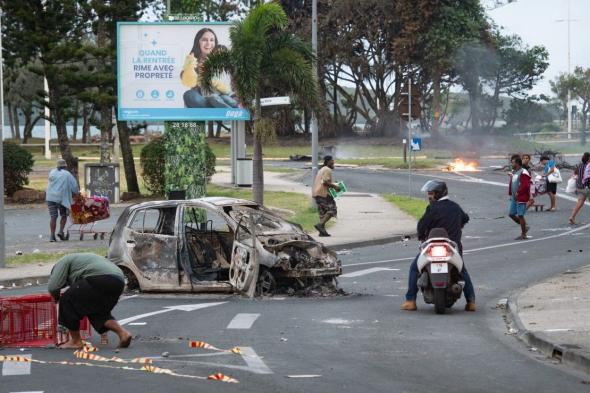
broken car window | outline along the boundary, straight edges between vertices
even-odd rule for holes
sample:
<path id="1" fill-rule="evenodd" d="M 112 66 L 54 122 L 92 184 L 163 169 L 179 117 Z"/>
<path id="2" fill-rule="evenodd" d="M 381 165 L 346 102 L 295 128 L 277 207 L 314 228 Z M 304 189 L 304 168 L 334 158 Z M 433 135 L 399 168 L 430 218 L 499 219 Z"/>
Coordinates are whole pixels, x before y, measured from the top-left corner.
<path id="1" fill-rule="evenodd" d="M 245 223 L 247 218 L 252 217 L 256 233 L 259 235 L 266 235 L 286 233 L 300 232 L 300 229 L 296 226 L 277 216 L 266 211 L 260 210 L 247 206 L 234 206 L 228 214 L 237 222 L 243 219 Z"/>
<path id="2" fill-rule="evenodd" d="M 230 229 L 225 220 L 221 215 L 213 211 L 206 209 L 195 207 L 189 207 L 191 206 L 185 208 L 184 215 L 184 221 L 185 225 L 197 230 L 208 230 L 218 232 L 229 232 Z"/>
<path id="3" fill-rule="evenodd" d="M 174 231 L 176 214 L 176 207 L 167 207 L 165 208 L 155 208 L 143 209 L 136 211 L 128 227 L 136 232 L 145 233 L 150 233 L 166 235 L 174 235 Z"/>

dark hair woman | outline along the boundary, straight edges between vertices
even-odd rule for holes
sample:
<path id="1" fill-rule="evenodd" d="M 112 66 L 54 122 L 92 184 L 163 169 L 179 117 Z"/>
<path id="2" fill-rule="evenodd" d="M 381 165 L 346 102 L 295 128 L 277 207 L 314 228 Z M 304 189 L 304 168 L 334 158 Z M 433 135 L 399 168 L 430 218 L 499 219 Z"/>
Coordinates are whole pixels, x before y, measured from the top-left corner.
<path id="1" fill-rule="evenodd" d="M 190 89 L 183 94 L 184 103 L 187 108 L 204 108 L 211 107 L 226 108 L 232 106 L 222 99 L 222 97 L 231 95 L 231 90 L 227 85 L 219 80 L 214 80 L 212 84 L 214 90 L 212 95 L 208 96 L 204 96 L 200 86 L 198 74 L 203 63 L 206 59 L 218 46 L 218 40 L 214 31 L 209 28 L 202 28 L 196 33 L 190 53 L 186 57 L 183 69 L 180 75 L 182 84 Z"/>

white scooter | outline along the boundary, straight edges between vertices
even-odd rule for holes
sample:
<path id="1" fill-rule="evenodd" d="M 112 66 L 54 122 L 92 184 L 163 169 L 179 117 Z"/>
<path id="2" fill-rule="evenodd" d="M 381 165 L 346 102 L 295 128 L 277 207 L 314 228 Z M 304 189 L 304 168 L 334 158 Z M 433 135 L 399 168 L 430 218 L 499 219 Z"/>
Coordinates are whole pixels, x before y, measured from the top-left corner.
<path id="1" fill-rule="evenodd" d="M 418 270 L 420 274 L 418 281 L 418 286 L 422 291 L 425 303 L 434 304 L 436 314 L 445 314 L 446 308 L 450 308 L 461 296 L 465 284 L 460 273 L 463 268 L 463 261 L 458 249 L 457 244 L 448 238 L 448 234 L 444 228 L 435 228 L 430 231 L 428 240 L 422 243 L 420 247 L 420 253 L 417 262 Z"/>

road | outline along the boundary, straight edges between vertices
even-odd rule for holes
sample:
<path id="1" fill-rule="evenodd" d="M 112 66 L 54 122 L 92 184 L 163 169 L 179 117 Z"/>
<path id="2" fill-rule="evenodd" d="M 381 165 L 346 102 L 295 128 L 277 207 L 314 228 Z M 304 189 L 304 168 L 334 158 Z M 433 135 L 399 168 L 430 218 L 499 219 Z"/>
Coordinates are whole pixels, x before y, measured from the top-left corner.
<path id="1" fill-rule="evenodd" d="M 590 386 L 581 382 L 590 378 L 566 369 L 530 351 L 513 336 L 508 335 L 503 312 L 495 305 L 514 291 L 544 278 L 588 264 L 588 213 L 584 210 L 580 217 L 582 224 L 572 229 L 566 225 L 572 201 L 560 199 L 556 213 L 532 213 L 528 215 L 533 239 L 525 242 L 514 242 L 519 230 L 506 216 L 507 203 L 506 188 L 499 186 L 507 181 L 505 174 L 488 171 L 468 177 L 443 173 L 448 181 L 451 198 L 460 203 L 472 218 L 464 233 L 465 259 L 476 288 L 478 311 L 470 314 L 462 310 L 463 299 L 446 316 L 435 315 L 432 307 L 420 302 L 418 312 L 399 311 L 406 287 L 408 265 L 418 246 L 414 241 L 340 251 L 345 273 L 339 284 L 350 295 L 325 298 L 305 298 L 277 297 L 261 300 L 247 300 L 238 296 L 142 295 L 125 298 L 113 312 L 121 320 L 143 314 L 161 312 L 136 319 L 127 327 L 139 336 L 130 349 L 115 354 L 113 342 L 97 354 L 108 357 L 115 355 L 128 359 L 140 356 L 159 356 L 165 351 L 171 355 L 154 362 L 160 367 L 170 368 L 179 374 L 205 376 L 219 371 L 240 380 L 238 385 L 166 375 L 153 375 L 136 371 L 67 365 L 33 364 L 24 375 L 0 375 L 0 392 L 144 391 L 164 392 L 168 391 L 311 392 L 424 392 L 430 390 L 480 392 L 575 392 L 590 391 Z M 337 169 L 336 178 L 344 180 L 350 190 L 372 192 L 404 192 L 408 180 L 404 173 Z M 54 361 L 74 360 L 71 352 L 56 350 L 20 350 L 4 349 L 0 354 L 31 354 L 34 359 Z M 221 349 L 244 347 L 245 355 L 188 348 L 187 339 L 203 340 Z M 165 307 L 217 303 L 194 311 Z M 415 192 L 432 173 L 416 174 Z M 30 288 L 13 294 L 43 290 Z M 486 184 L 473 178 L 486 179 Z"/>

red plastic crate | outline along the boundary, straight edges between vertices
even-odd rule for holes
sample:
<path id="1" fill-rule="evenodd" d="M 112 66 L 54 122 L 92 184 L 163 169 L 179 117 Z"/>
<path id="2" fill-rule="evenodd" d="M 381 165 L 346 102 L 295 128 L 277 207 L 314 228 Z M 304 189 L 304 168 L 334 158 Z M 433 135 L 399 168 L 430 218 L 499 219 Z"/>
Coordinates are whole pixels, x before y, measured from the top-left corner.
<path id="1" fill-rule="evenodd" d="M 68 339 L 68 334 L 59 332 L 57 328 L 57 307 L 50 294 L 37 294 L 15 297 L 0 298 L 0 347 L 44 347 L 51 344 L 58 344 Z M 80 333 L 83 339 L 91 338 L 91 327 L 87 318 L 83 318 L 80 325 Z"/>

